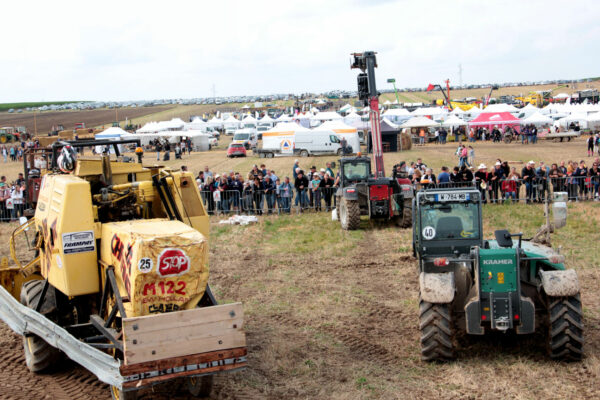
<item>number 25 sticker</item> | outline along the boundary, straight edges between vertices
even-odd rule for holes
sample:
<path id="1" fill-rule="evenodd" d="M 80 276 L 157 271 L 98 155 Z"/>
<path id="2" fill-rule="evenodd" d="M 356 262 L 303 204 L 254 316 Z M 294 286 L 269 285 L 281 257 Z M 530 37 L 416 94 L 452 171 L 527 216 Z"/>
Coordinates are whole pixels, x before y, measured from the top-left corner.
<path id="1" fill-rule="evenodd" d="M 434 228 L 430 226 L 426 226 L 423 230 L 422 232 L 423 236 L 424 239 L 429 240 L 433 239 L 435 237 L 436 233 L 435 228 Z"/>
<path id="2" fill-rule="evenodd" d="M 141 258 L 138 263 L 138 268 L 140 272 L 145 273 L 152 271 L 153 267 L 153 260 L 150 258 Z"/>

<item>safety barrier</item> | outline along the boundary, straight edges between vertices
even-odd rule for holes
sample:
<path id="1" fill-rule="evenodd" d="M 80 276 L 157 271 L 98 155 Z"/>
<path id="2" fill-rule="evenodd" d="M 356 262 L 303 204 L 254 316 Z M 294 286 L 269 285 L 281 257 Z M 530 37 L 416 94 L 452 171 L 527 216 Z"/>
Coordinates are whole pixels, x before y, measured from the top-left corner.
<path id="1" fill-rule="evenodd" d="M 208 213 L 212 215 L 225 214 L 244 214 L 249 215 L 280 214 L 306 211 L 310 210 L 319 211 L 329 211 L 336 206 L 335 194 L 336 188 L 324 188 L 297 190 L 292 187 L 287 190 L 275 189 L 265 190 L 261 189 L 257 190 L 247 185 L 242 191 L 234 190 L 222 190 L 207 188 L 201 188 L 202 199 Z"/>

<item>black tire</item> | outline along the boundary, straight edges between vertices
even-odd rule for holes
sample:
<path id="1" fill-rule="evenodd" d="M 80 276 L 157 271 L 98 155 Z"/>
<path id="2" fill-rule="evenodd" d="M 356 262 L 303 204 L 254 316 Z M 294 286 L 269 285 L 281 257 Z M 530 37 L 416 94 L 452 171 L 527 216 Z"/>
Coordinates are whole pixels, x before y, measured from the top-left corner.
<path id="1" fill-rule="evenodd" d="M 404 205 L 402 215 L 396 217 L 395 220 L 396 225 L 401 228 L 410 228 L 412 225 L 412 205 L 408 207 L 405 203 Z"/>
<path id="2" fill-rule="evenodd" d="M 266 158 L 273 158 L 274 156 L 274 154 L 272 153 L 267 153 L 266 156 Z"/>
<path id="3" fill-rule="evenodd" d="M 552 359 L 567 361 L 578 361 L 582 359 L 584 342 L 583 333 L 584 328 L 581 302 L 579 293 L 575 296 L 565 297 L 548 297 L 549 332 L 547 341 L 549 354 Z"/>
<path id="4" fill-rule="evenodd" d="M 349 200 L 342 197 L 339 206 L 339 213 L 338 217 L 340 221 L 342 229 L 347 230 L 354 230 L 358 228 L 360 224 L 360 208 L 357 200 Z"/>
<path id="5" fill-rule="evenodd" d="M 306 150 L 301 150 L 300 152 L 300 156 L 303 157 L 308 157 L 309 155 L 308 151 Z"/>
<path id="6" fill-rule="evenodd" d="M 193 398 L 209 398 L 212 390 L 213 384 L 213 374 L 208 376 L 192 377 L 186 379 L 186 383 L 188 391 Z"/>
<path id="7" fill-rule="evenodd" d="M 455 355 L 453 341 L 453 331 L 450 304 L 434 304 L 420 300 L 420 315 L 419 313 L 421 337 L 420 341 L 421 349 L 421 358 L 425 361 L 441 361 L 454 359 Z"/>
<path id="8" fill-rule="evenodd" d="M 25 358 L 28 369 L 32 372 L 37 373 L 49 370 L 52 367 L 63 357 L 58 349 L 50 345 L 38 336 L 31 334 L 23 338 L 23 343 Z M 41 280 L 33 280 L 23 284 L 21 291 L 20 300 L 23 305 L 33 309 L 36 307 L 41 295 L 45 281 Z M 44 315 L 51 320 L 55 320 L 53 316 L 56 312 L 56 302 L 53 289 L 49 287 L 40 310 L 40 313 Z"/>
<path id="9" fill-rule="evenodd" d="M 259 153 L 259 158 L 265 158 L 265 153 L 261 153 L 263 152 Z"/>
<path id="10" fill-rule="evenodd" d="M 341 148 L 337 150 L 337 154 L 338 156 L 342 156 L 343 154 L 343 148 L 342 150 Z"/>

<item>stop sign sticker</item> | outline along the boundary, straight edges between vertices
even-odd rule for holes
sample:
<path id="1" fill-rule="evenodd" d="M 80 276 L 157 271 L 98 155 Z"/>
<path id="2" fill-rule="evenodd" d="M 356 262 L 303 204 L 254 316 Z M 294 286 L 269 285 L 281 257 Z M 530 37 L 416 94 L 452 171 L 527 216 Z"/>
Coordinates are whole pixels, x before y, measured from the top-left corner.
<path id="1" fill-rule="evenodd" d="M 176 276 L 184 274 L 190 269 L 190 262 L 189 258 L 183 250 L 171 248 L 167 248 L 158 256 L 158 265 L 157 272 L 161 277 Z"/>

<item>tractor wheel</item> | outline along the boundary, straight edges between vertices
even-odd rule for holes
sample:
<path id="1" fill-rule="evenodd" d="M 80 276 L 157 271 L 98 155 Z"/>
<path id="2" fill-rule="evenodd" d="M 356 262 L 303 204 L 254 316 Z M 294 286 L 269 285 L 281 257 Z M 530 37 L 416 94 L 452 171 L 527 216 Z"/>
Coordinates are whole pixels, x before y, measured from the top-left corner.
<path id="1" fill-rule="evenodd" d="M 565 297 L 548 297 L 549 330 L 548 335 L 548 351 L 552 359 L 576 361 L 581 360 L 583 355 L 583 346 L 584 342 L 583 333 L 584 328 L 581 302 L 579 293 L 575 296 Z"/>
<path id="2" fill-rule="evenodd" d="M 6 135 L 2 134 L 4 135 L 0 135 L 0 143 L 7 143 L 8 139 Z"/>
<path id="3" fill-rule="evenodd" d="M 61 352 L 36 335 L 31 334 L 23 338 L 23 342 L 26 364 L 31 372 L 42 372 L 54 366 L 61 357 Z M 20 297 L 21 303 L 26 306 L 33 309 L 36 307 L 41 295 L 44 285 L 44 280 L 33 280 L 23 284 Z M 52 288 L 48 288 L 40 312 L 48 318 L 52 320 L 56 310 L 56 302 Z"/>
<path id="4" fill-rule="evenodd" d="M 187 379 L 187 387 L 189 394 L 195 398 L 209 398 L 212 390 L 213 382 L 213 375 L 208 376 L 192 377 Z"/>
<path id="5" fill-rule="evenodd" d="M 509 136 L 505 136 L 504 139 L 504 143 L 509 144 L 511 143 L 512 139 L 513 138 Z"/>
<path id="6" fill-rule="evenodd" d="M 410 228 L 412 225 L 412 205 L 407 207 L 406 203 L 403 208 L 403 210 L 402 215 L 395 218 L 395 222 L 398 227 L 405 228 Z"/>
<path id="7" fill-rule="evenodd" d="M 342 198 L 339 204 L 339 217 L 341 224 L 342 229 L 347 230 L 354 230 L 358 228 L 360 224 L 360 210 L 359 206 L 358 201 Z"/>
<path id="8" fill-rule="evenodd" d="M 420 322 L 421 340 L 420 338 L 421 348 L 422 360 L 427 361 L 449 360 L 454 358 L 454 352 L 452 327 L 451 310 L 450 304 L 436 304 L 427 302 L 420 300 Z"/>
<path id="9" fill-rule="evenodd" d="M 342 156 L 343 154 L 343 148 L 342 150 L 341 148 L 337 150 L 337 156 Z"/>

